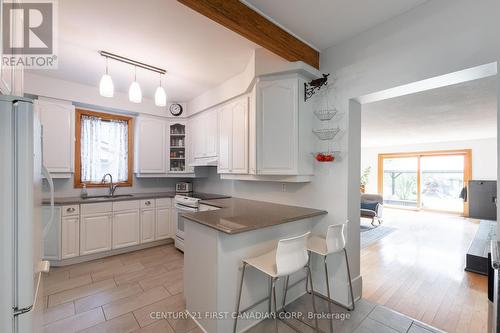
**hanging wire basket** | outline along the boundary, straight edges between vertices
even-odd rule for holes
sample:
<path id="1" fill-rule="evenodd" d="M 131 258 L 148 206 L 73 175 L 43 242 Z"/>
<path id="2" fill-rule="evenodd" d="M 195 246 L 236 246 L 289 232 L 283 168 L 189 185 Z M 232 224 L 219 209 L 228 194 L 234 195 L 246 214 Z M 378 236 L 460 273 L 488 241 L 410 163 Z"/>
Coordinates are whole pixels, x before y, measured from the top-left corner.
<path id="1" fill-rule="evenodd" d="M 324 121 L 330 120 L 339 112 L 335 109 L 321 109 L 323 110 L 318 110 L 314 111 L 314 113 L 319 120 Z"/>
<path id="2" fill-rule="evenodd" d="M 338 128 L 332 128 L 330 129 L 323 129 L 313 130 L 313 133 L 321 140 L 332 140 L 340 131 L 340 129 Z"/>
<path id="3" fill-rule="evenodd" d="M 317 162 L 333 162 L 339 159 L 340 157 L 340 151 L 320 151 L 322 152 L 318 152 L 312 153 L 312 154 L 314 158 Z"/>

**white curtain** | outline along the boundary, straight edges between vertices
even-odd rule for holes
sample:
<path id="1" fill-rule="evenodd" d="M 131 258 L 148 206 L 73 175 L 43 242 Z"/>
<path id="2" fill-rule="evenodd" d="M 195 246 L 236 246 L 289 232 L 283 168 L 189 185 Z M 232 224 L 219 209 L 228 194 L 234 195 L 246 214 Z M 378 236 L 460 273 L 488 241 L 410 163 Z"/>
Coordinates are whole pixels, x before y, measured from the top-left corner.
<path id="1" fill-rule="evenodd" d="M 109 173 L 113 176 L 113 182 L 128 181 L 128 122 L 119 120 L 105 121 L 99 118 L 90 116 L 82 115 L 81 122 L 81 182 L 100 182 L 104 174 Z"/>

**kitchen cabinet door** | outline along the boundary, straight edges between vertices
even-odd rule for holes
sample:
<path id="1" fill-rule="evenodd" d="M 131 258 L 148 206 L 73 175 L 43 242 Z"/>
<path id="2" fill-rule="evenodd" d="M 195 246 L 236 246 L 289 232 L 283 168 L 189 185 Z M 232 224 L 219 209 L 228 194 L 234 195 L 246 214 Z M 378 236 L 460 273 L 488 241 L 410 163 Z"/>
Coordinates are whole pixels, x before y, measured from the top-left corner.
<path id="1" fill-rule="evenodd" d="M 232 161 L 232 141 L 233 129 L 232 108 L 228 106 L 225 106 L 219 110 L 219 150 L 218 169 L 218 173 L 231 173 Z"/>
<path id="2" fill-rule="evenodd" d="M 61 227 L 61 258 L 64 259 L 71 258 L 79 256 L 80 250 L 79 252 L 80 244 L 79 240 L 80 228 L 80 220 L 78 215 L 74 216 L 66 216 L 62 218 Z"/>
<path id="3" fill-rule="evenodd" d="M 113 224 L 112 235 L 112 248 L 115 249 L 131 246 L 139 244 L 140 236 L 140 223 L 139 210 L 130 210 L 128 211 L 122 211 L 114 212 L 112 226 Z"/>
<path id="4" fill-rule="evenodd" d="M 35 106 L 39 113 L 42 126 L 43 126 L 43 161 L 49 172 L 56 174 L 66 174 L 67 179 L 71 177 L 71 174 L 74 170 L 74 146 L 75 142 L 74 127 L 75 107 L 69 103 L 61 101 L 57 102 L 44 100 L 35 100 Z"/>
<path id="5" fill-rule="evenodd" d="M 80 223 L 80 254 L 84 255 L 111 250 L 112 244 L 112 213 L 105 213 L 107 214 L 82 215 Z"/>
<path id="6" fill-rule="evenodd" d="M 193 156 L 195 159 L 204 157 L 205 149 L 205 131 L 206 127 L 203 124 L 203 115 L 198 115 L 193 118 L 190 122 L 190 130 L 192 142 Z"/>
<path id="7" fill-rule="evenodd" d="M 204 120 L 205 135 L 204 139 L 205 145 L 204 153 L 204 157 L 216 157 L 218 148 L 218 112 L 215 110 L 211 111 L 208 111 Z"/>
<path id="8" fill-rule="evenodd" d="M 232 133 L 231 156 L 231 173 L 236 174 L 248 174 L 248 97 L 243 98 L 239 99 L 231 105 L 232 117 Z"/>
<path id="9" fill-rule="evenodd" d="M 155 210 L 153 209 L 145 209 L 141 210 L 141 243 L 145 243 L 150 242 L 155 240 L 155 221 L 156 217 Z"/>
<path id="10" fill-rule="evenodd" d="M 258 82 L 257 103 L 257 173 L 265 175 L 290 175 L 297 174 L 298 170 L 298 82 L 296 78 L 267 81 Z"/>
<path id="11" fill-rule="evenodd" d="M 41 210 L 42 217 L 42 221 L 43 229 L 48 228 L 47 232 L 44 236 L 43 241 L 43 258 L 46 260 L 60 260 L 61 251 L 60 247 L 61 233 L 61 207 L 54 207 L 54 212 L 53 219 L 54 220 L 50 221 L 51 214 L 51 206 L 43 206 Z M 49 221 L 52 225 L 48 226 Z"/>
<path id="12" fill-rule="evenodd" d="M 146 118 L 139 118 L 137 127 L 136 146 L 137 147 L 136 154 L 137 158 L 136 167 L 136 173 L 143 174 L 163 174 L 167 172 L 166 159 L 167 150 L 166 145 L 166 123 L 160 119 Z"/>
<path id="13" fill-rule="evenodd" d="M 171 213 L 171 208 L 157 208 L 156 213 L 156 235 L 155 239 L 158 240 L 165 239 L 173 236 L 173 231 Z"/>

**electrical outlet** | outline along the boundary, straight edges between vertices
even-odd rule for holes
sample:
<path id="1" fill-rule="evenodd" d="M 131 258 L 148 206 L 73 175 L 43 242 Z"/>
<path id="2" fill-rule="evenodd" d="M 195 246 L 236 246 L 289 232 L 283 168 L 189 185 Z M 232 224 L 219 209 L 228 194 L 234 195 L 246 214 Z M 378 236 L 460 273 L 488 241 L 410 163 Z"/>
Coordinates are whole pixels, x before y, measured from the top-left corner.
<path id="1" fill-rule="evenodd" d="M 284 183 L 282 183 L 282 192 L 286 192 L 286 184 Z"/>

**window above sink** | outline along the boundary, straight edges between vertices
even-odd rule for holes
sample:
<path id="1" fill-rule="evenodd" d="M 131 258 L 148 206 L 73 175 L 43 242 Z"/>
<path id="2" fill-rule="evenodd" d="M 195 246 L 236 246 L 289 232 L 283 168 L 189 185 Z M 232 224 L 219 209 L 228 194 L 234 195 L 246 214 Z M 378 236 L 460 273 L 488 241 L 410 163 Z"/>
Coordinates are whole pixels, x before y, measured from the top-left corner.
<path id="1" fill-rule="evenodd" d="M 76 109 L 75 136 L 76 136 L 75 147 L 75 172 L 74 181 L 75 187 L 81 187 L 85 184 L 88 187 L 105 187 L 109 184 L 103 184 L 102 179 L 103 175 L 108 173 L 112 175 L 116 185 L 122 186 L 132 186 L 133 135 L 132 123 L 133 119 L 130 117 L 112 114 L 100 113 L 86 110 Z"/>

